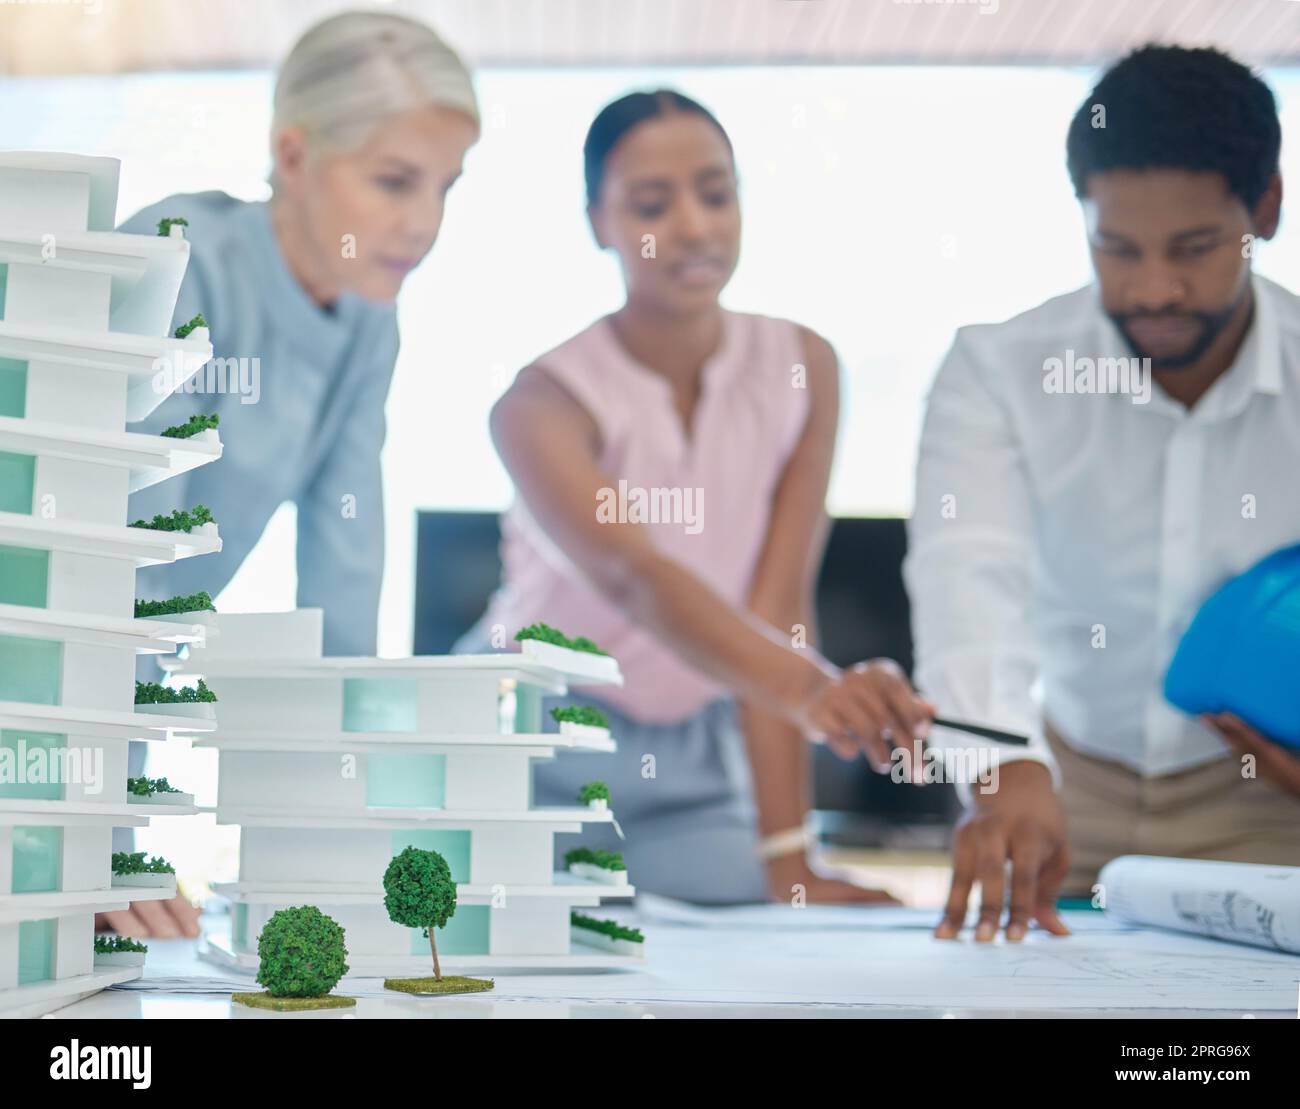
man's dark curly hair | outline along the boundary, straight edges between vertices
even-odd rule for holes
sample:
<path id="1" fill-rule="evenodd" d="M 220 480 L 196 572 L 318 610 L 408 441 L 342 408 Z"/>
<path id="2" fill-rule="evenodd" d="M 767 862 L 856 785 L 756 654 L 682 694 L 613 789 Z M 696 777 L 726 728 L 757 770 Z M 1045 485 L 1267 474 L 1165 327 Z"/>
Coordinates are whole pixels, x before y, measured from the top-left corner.
<path id="1" fill-rule="evenodd" d="M 1278 170 L 1281 135 L 1275 100 L 1268 86 L 1243 65 L 1216 49 L 1149 45 L 1133 51 L 1107 71 L 1074 116 L 1067 137 L 1067 164 L 1077 197 L 1086 196 L 1088 175 L 1115 170 L 1173 169 L 1219 173 L 1231 192 L 1252 210 Z M 1094 108 L 1104 106 L 1104 126 L 1094 126 Z"/>

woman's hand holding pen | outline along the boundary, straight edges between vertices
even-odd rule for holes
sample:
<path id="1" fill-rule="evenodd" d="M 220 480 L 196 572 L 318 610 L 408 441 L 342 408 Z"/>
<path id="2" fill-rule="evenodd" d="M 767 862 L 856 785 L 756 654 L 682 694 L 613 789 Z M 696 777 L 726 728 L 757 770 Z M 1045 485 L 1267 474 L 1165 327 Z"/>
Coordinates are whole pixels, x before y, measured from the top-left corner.
<path id="1" fill-rule="evenodd" d="M 928 733 L 936 708 L 917 695 L 900 667 L 890 659 L 876 659 L 858 663 L 842 671 L 823 672 L 815 689 L 796 713 L 796 721 L 810 740 L 828 743 L 838 756 L 849 760 L 863 752 L 876 772 L 889 772 L 894 750 L 900 750 L 910 780 L 919 769 L 922 743 Z"/>

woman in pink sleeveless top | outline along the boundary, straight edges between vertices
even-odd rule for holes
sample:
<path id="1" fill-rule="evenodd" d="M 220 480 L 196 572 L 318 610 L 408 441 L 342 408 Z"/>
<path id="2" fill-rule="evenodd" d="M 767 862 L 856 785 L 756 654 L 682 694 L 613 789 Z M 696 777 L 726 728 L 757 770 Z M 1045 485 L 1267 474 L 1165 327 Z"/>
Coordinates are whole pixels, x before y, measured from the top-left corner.
<path id="1" fill-rule="evenodd" d="M 584 148 L 590 220 L 599 245 L 619 255 L 627 290 L 626 304 L 524 368 L 492 412 L 491 434 L 519 494 L 503 520 L 503 581 L 476 635 L 541 621 L 594 640 L 620 660 L 626 685 L 588 700 L 610 714 L 617 757 L 569 755 L 536 769 L 537 803 L 570 804 L 580 783 L 596 776 L 608 781 L 627 842 L 582 842 L 624 851 L 632 881 L 643 890 L 715 903 L 806 896 L 812 899 L 880 899 L 883 895 L 815 877 L 804 856 L 805 737 L 826 740 L 848 758 L 864 751 L 878 769 L 888 767 L 891 739 L 908 748 L 925 734 L 933 709 L 915 696 L 896 665 L 884 659 L 839 671 L 812 647 L 812 591 L 826 532 L 824 501 L 837 424 L 838 368 L 832 349 L 817 334 L 788 321 L 724 310 L 718 300 L 738 261 L 740 224 L 733 153 L 723 128 L 705 108 L 675 92 L 634 93 L 607 106 L 592 125 Z"/>

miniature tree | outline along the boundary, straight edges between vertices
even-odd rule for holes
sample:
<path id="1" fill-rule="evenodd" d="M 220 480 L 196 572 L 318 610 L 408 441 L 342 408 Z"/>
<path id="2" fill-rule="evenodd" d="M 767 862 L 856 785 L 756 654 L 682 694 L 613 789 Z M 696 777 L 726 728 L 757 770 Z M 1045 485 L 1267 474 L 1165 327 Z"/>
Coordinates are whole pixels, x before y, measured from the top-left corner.
<path id="1" fill-rule="evenodd" d="M 203 611 L 216 611 L 210 595 L 205 590 L 191 595 L 178 596 L 165 600 L 157 600 L 135 599 L 134 616 L 140 618 Z"/>
<path id="2" fill-rule="evenodd" d="M 174 532 L 179 531 L 189 532 L 194 528 L 215 521 L 210 509 L 201 504 L 188 511 L 175 509 L 169 517 L 157 513 L 149 522 L 142 519 L 131 523 L 130 527 Z"/>
<path id="3" fill-rule="evenodd" d="M 94 953 L 101 954 L 137 953 L 143 954 L 148 952 L 148 946 L 130 938 L 117 935 L 99 934 L 94 937 Z"/>
<path id="4" fill-rule="evenodd" d="M 597 655 L 608 655 L 605 651 L 599 647 L 591 640 L 585 637 L 570 638 L 558 629 L 541 622 L 523 627 L 517 631 L 514 638 L 520 642 L 531 639 L 556 646 Z"/>
<path id="5" fill-rule="evenodd" d="M 114 852 L 111 857 L 111 868 L 114 875 L 124 876 L 138 874 L 175 874 L 175 867 L 160 856 L 146 859 L 146 852 L 140 852 Z"/>
<path id="6" fill-rule="evenodd" d="M 599 848 L 594 849 L 584 846 L 578 846 L 567 851 L 564 858 L 566 868 L 570 868 L 576 864 L 585 864 L 611 871 L 626 871 L 627 868 L 621 853 Z"/>
<path id="7" fill-rule="evenodd" d="M 170 785 L 166 777 L 154 779 L 144 776 L 139 777 L 127 777 L 127 791 L 129 795 L 147 797 L 160 793 L 178 793 L 183 792 Z"/>
<path id="8" fill-rule="evenodd" d="M 515 635 L 515 640 L 521 642 L 527 639 L 533 639 L 558 646 L 568 646 L 569 640 L 561 631 L 542 622 L 526 626 L 518 630 Z"/>
<path id="9" fill-rule="evenodd" d="M 135 704 L 139 705 L 170 704 L 195 704 L 216 702 L 217 698 L 214 692 L 207 687 L 204 679 L 200 678 L 194 688 L 186 686 L 175 688 L 165 686 L 158 683 L 136 681 Z"/>
<path id="10" fill-rule="evenodd" d="M 579 802 L 585 804 L 602 801 L 608 803 L 610 799 L 610 792 L 607 783 L 597 780 L 584 784 L 581 788 L 578 795 Z"/>
<path id="11" fill-rule="evenodd" d="M 179 438 L 189 438 L 205 430 L 219 428 L 219 414 L 212 414 L 195 414 L 191 416 L 182 424 L 170 426 L 160 433 L 162 437 Z"/>
<path id="12" fill-rule="evenodd" d="M 593 706 L 567 706 L 552 708 L 550 714 L 557 723 L 563 723 L 568 722 L 576 724 L 608 729 L 609 721 L 606 714 Z"/>
<path id="13" fill-rule="evenodd" d="M 159 221 L 157 234 L 162 237 L 166 237 L 170 236 L 171 227 L 175 225 L 184 226 L 189 226 L 189 221 L 183 217 L 166 217 Z"/>
<path id="14" fill-rule="evenodd" d="M 262 929 L 258 943 L 259 967 L 256 980 L 273 998 L 318 998 L 328 994 L 348 971 L 344 930 L 337 922 L 314 906 L 302 906 L 280 910 L 273 914 Z"/>
<path id="15" fill-rule="evenodd" d="M 436 929 L 444 928 L 457 909 L 457 888 L 446 859 L 438 852 L 409 846 L 390 861 L 384 875 L 384 905 L 391 920 L 398 925 L 421 929 L 429 939 L 434 971 L 434 978 L 385 978 L 384 984 L 386 988 L 414 994 L 431 993 L 445 994 L 483 991 L 495 988 L 493 980 L 453 975 L 443 978 L 436 943 Z"/>
<path id="16" fill-rule="evenodd" d="M 445 858 L 439 852 L 408 846 L 390 861 L 384 876 L 385 907 L 391 920 L 407 927 L 425 929 L 430 942 L 435 980 L 442 981 L 434 929 L 443 928 L 455 912 L 457 903 L 456 886 Z"/>
<path id="17" fill-rule="evenodd" d="M 570 921 L 572 926 L 588 930 L 615 940 L 620 940 L 639 944 L 644 942 L 644 936 L 639 929 L 622 925 L 613 920 L 596 918 L 571 910 Z"/>
<path id="18" fill-rule="evenodd" d="M 208 327 L 207 322 L 201 313 L 192 317 L 190 321 L 177 327 L 174 332 L 175 338 L 180 339 L 188 337 L 195 329 Z"/>

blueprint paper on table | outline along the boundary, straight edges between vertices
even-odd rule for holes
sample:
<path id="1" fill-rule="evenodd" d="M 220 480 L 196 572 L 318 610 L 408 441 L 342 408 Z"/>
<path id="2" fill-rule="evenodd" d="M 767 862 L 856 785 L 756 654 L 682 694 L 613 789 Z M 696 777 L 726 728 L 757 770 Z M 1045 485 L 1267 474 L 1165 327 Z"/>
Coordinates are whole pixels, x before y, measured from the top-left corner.
<path id="1" fill-rule="evenodd" d="M 1209 939 L 1154 930 L 1099 927 L 1061 938 L 1034 931 L 1022 943 L 977 943 L 968 935 L 957 941 L 938 940 L 919 928 L 849 930 L 834 928 L 802 932 L 789 928 L 646 926 L 645 968 L 598 976 L 498 976 L 495 993 L 498 1000 L 515 999 L 768 1006 L 873 1007 L 953 1011 L 954 1015 L 1051 1013 L 1095 1014 L 1137 1010 L 1194 1011 L 1235 1017 L 1296 1014 L 1300 959 L 1280 953 L 1228 946 Z M 1106 922 L 1105 913 L 1070 912 L 1063 915 L 1072 928 L 1081 916 Z M 767 916 L 790 916 L 785 906 L 766 906 Z"/>
<path id="2" fill-rule="evenodd" d="M 1139 924 L 1181 931 L 1300 955 L 1300 868 L 1145 856 L 1122 856 L 1103 867 L 1098 880 L 1104 891 L 1106 914 Z"/>
<path id="3" fill-rule="evenodd" d="M 649 923 L 705 928 L 816 929 L 874 929 L 912 928 L 933 929 L 942 914 L 940 910 L 919 910 L 893 906 L 868 905 L 856 906 L 814 904 L 801 906 L 768 904 L 725 906 L 704 906 L 646 893 L 638 893 L 634 914 L 624 910 L 624 915 Z"/>
<path id="4" fill-rule="evenodd" d="M 771 1006 L 874 1007 L 954 1011 L 954 1015 L 1119 1012 L 1125 1010 L 1195 1011 L 1231 1016 L 1296 1016 L 1300 956 L 1228 945 L 1202 937 L 1120 925 L 1107 913 L 1070 911 L 1061 914 L 1075 934 L 1062 938 L 1034 932 L 1022 943 L 975 943 L 968 932 L 958 941 L 935 940 L 927 927 L 790 927 L 791 919 L 810 920 L 784 904 L 746 908 L 743 920 L 720 921 L 707 909 L 708 927 L 641 921 L 647 946 L 645 965 L 607 974 L 497 973 L 492 994 L 456 999 L 458 1004 L 479 1009 L 493 1001 L 613 1005 L 647 1003 L 748 1006 L 772 1016 Z M 159 966 L 130 987 L 148 998 L 259 989 L 251 979 L 216 973 L 198 958 L 191 940 L 156 941 Z M 335 991 L 361 1000 L 393 999 L 379 978 L 347 977 Z M 394 1003 L 397 1009 L 426 1002 L 405 998 Z M 862 912 L 873 919 L 887 911 L 873 906 Z M 898 909 L 900 922 L 915 911 Z M 377 1015 L 411 1015 L 393 1010 Z"/>
<path id="5" fill-rule="evenodd" d="M 932 932 L 944 914 L 942 908 L 915 908 L 902 906 L 817 904 L 800 906 L 777 904 L 726 906 L 702 906 L 645 893 L 638 893 L 635 911 L 613 910 L 611 915 L 623 914 L 630 922 L 705 928 L 755 928 L 761 930 L 815 931 L 819 930 L 874 931 L 912 930 Z M 1137 927 L 1091 912 L 1072 912 L 1070 918 L 1072 931 L 1104 930 L 1111 932 L 1130 930 Z M 978 917 L 978 900 L 972 899 L 966 924 L 972 929 Z"/>

